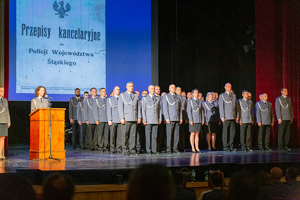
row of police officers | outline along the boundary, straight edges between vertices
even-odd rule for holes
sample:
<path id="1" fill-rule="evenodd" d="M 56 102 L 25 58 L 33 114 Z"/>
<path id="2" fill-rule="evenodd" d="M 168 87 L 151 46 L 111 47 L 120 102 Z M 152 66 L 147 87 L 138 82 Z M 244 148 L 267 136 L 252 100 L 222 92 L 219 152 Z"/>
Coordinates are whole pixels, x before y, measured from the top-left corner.
<path id="1" fill-rule="evenodd" d="M 192 97 L 188 100 L 183 96 L 176 94 L 174 84 L 169 86 L 169 93 L 161 96 L 155 92 L 155 88 L 152 84 L 148 88 L 149 94 L 139 99 L 139 94 L 133 91 L 133 83 L 129 81 L 126 85 L 126 91 L 120 93 L 120 89 L 117 85 L 114 89 L 114 94 L 109 98 L 107 98 L 105 87 L 100 89 L 100 96 L 97 96 L 97 90 L 93 87 L 90 92 L 91 98 L 87 92 L 84 93 L 84 97 L 80 97 L 80 91 L 77 87 L 75 91 L 75 97 L 71 98 L 69 104 L 69 115 L 73 133 L 72 136 L 73 148 L 76 148 L 76 140 L 80 139 L 80 144 L 81 148 L 87 148 L 91 150 L 108 151 L 112 153 L 121 153 L 130 155 L 137 153 L 137 143 L 140 143 L 139 132 L 137 135 L 137 125 L 142 123 L 145 127 L 145 132 L 146 138 L 145 143 L 147 153 L 157 153 L 165 142 L 167 153 L 179 153 L 179 147 L 185 138 L 181 136 L 181 126 L 187 119 L 189 123 L 190 140 L 192 148 L 192 152 L 200 152 L 199 147 L 199 133 L 203 124 L 206 124 L 208 128 L 207 132 L 214 135 L 217 131 L 217 127 L 222 121 L 223 127 L 222 141 L 224 151 L 237 151 L 234 147 L 234 141 L 236 122 L 240 127 L 240 142 L 242 150 L 249 151 L 253 151 L 250 147 L 250 138 L 251 130 L 255 121 L 258 125 L 259 129 L 258 134 L 258 146 L 260 150 L 271 150 L 269 144 L 270 130 L 274 123 L 274 117 L 272 105 L 268 100 L 268 95 L 265 93 L 260 95 L 260 100 L 254 106 L 251 100 L 248 99 L 248 91 L 242 91 L 243 98 L 237 100 L 230 83 L 225 84 L 225 92 L 219 95 L 219 99 L 213 99 L 213 93 L 208 93 L 205 102 L 198 98 L 200 92 L 196 89 L 192 91 Z M 282 95 L 276 99 L 275 106 L 279 126 L 278 139 L 278 149 L 289 150 L 288 145 L 290 133 L 290 125 L 293 120 L 293 112 L 291 99 L 287 97 L 288 93 L 287 88 L 281 90 Z M 166 135 L 161 127 L 165 120 L 166 126 Z M 75 131 L 80 129 L 80 135 Z"/>

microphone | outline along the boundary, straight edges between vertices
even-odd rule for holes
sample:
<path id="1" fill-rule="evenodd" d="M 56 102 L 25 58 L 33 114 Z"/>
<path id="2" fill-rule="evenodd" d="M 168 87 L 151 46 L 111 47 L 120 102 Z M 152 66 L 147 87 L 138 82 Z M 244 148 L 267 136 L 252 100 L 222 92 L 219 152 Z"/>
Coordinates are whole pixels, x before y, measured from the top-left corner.
<path id="1" fill-rule="evenodd" d="M 43 97 L 49 99 L 53 99 L 51 96 L 50 98 L 47 94 Z"/>

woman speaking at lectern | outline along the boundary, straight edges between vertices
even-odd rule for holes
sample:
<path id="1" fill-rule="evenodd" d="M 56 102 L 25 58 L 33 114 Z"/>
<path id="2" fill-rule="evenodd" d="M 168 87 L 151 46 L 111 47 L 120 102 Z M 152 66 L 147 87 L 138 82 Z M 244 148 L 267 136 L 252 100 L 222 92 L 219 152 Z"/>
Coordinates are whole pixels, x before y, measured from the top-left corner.
<path id="1" fill-rule="evenodd" d="M 31 112 L 32 112 L 39 108 L 48 108 L 49 106 L 49 100 L 44 98 L 44 97 L 47 93 L 46 88 L 43 86 L 38 86 L 35 90 L 35 95 L 36 97 L 31 100 Z"/>

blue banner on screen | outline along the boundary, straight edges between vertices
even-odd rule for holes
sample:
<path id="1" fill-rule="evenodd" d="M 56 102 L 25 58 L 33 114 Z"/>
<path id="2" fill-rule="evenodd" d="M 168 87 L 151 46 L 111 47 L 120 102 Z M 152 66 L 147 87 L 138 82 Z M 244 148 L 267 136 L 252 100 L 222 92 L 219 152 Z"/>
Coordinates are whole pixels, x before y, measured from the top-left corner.
<path id="1" fill-rule="evenodd" d="M 151 83 L 151 0 L 63 0 L 17 0 L 9 2 L 9 31 L 10 39 L 9 44 L 10 48 L 9 53 L 9 100 L 31 100 L 34 96 L 35 89 L 41 85 L 46 87 L 48 95 L 52 97 L 54 101 L 67 101 L 73 96 L 75 88 L 81 88 L 81 95 L 85 91 L 90 91 L 91 87 L 96 87 L 99 93 L 99 88 L 106 87 L 108 94 L 116 85 L 120 86 L 121 91 L 125 90 L 126 83 L 130 81 L 134 82 L 134 90 L 141 91 L 148 88 Z"/>

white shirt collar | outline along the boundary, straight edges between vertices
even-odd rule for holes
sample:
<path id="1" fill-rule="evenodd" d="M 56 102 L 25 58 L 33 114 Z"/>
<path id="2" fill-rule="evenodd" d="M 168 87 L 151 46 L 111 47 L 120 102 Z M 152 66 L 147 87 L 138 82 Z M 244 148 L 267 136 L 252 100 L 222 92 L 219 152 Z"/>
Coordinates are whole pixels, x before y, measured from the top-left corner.
<path id="1" fill-rule="evenodd" d="M 116 98 L 120 97 L 115 95 L 114 94 L 115 98 Z"/>
<path id="2" fill-rule="evenodd" d="M 287 96 L 282 95 L 282 97 L 287 98 Z"/>
<path id="3" fill-rule="evenodd" d="M 199 100 L 197 99 L 193 97 L 194 100 Z"/>
<path id="4" fill-rule="evenodd" d="M 213 101 L 207 100 L 208 102 L 213 103 Z"/>
<path id="5" fill-rule="evenodd" d="M 249 99 L 242 98 L 246 101 Z"/>

